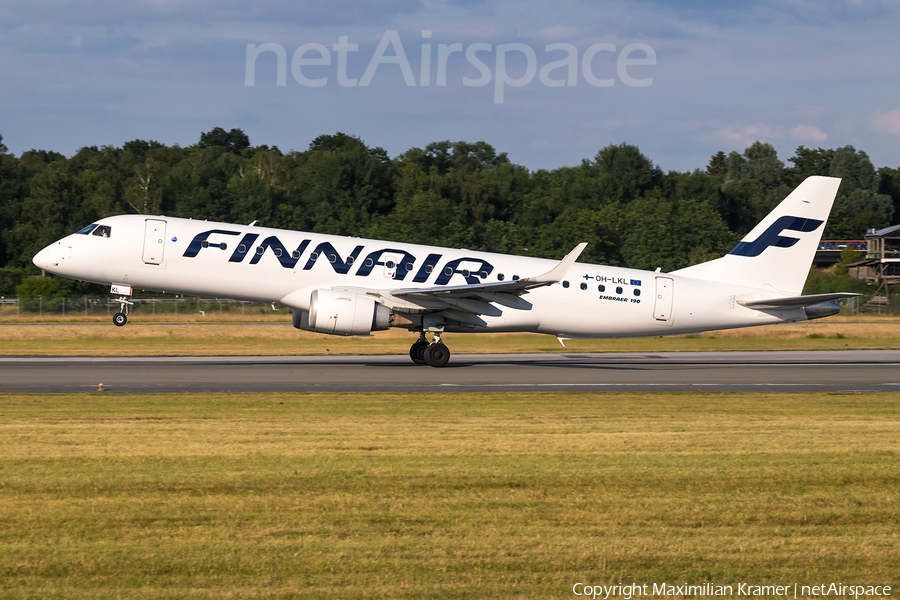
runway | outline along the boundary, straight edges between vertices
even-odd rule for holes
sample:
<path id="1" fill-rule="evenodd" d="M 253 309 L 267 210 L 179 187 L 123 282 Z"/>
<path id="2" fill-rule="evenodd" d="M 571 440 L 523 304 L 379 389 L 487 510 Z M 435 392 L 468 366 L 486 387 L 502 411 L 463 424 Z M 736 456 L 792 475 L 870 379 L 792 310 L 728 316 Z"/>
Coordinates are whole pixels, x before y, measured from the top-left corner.
<path id="1" fill-rule="evenodd" d="M 900 392 L 900 351 L 845 351 L 787 352 L 529 354 L 454 355 L 446 368 L 417 367 L 405 356 L 142 357 L 0 357 L 0 392 L 64 393 L 97 391 L 100 383 L 106 392 L 135 393 L 316 391 L 361 392 L 373 391 L 422 392 L 528 391 L 790 391 Z"/>

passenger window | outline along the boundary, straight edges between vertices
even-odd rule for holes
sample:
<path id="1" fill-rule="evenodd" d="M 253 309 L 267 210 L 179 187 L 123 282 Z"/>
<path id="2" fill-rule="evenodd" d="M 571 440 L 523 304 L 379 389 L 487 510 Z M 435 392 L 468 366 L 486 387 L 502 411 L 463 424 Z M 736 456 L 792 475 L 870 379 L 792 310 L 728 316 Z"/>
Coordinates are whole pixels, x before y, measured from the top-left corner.
<path id="1" fill-rule="evenodd" d="M 568 281 L 564 281 L 563 280 L 562 285 L 564 288 L 568 288 L 569 286 L 570 285 Z"/>
<path id="2" fill-rule="evenodd" d="M 111 234 L 111 226 L 101 225 L 94 230 L 92 235 L 109 238 Z"/>
<path id="3" fill-rule="evenodd" d="M 258 246 L 256 249 L 256 254 L 261 255 L 264 253 L 264 249 L 262 246 Z"/>
<path id="4" fill-rule="evenodd" d="M 84 227 L 75 233 L 86 235 L 90 234 L 97 225 L 95 224 L 91 224 L 89 225 Z"/>
<path id="5" fill-rule="evenodd" d="M 273 250 L 276 257 L 280 257 L 282 254 L 282 250 L 279 248 L 274 248 Z"/>
<path id="6" fill-rule="evenodd" d="M 374 262 L 372 258 L 367 258 L 364 263 L 366 267 L 370 267 L 374 266 Z"/>
<path id="7" fill-rule="evenodd" d="M 503 282 L 505 278 L 504 274 L 501 273 L 497 275 L 498 282 L 499 281 Z"/>
<path id="8" fill-rule="evenodd" d="M 601 284 L 599 285 L 598 286 L 598 291 L 602 293 L 603 292 L 605 292 L 605 285 Z"/>
<path id="9" fill-rule="evenodd" d="M 334 254 L 330 254 L 328 257 L 328 258 L 331 263 L 335 263 L 337 259 L 336 255 Z"/>
<path id="10" fill-rule="evenodd" d="M 639 289 L 635 289 L 633 293 L 634 293 L 634 296 L 640 296 L 641 294 L 641 290 Z"/>
<path id="11" fill-rule="evenodd" d="M 292 252 L 292 255 L 291 255 L 294 260 L 299 260 L 300 256 L 300 252 L 295 250 L 295 251 Z"/>
<path id="12" fill-rule="evenodd" d="M 464 269 L 462 273 L 465 278 L 468 278 L 471 274 L 471 273 L 468 269 Z"/>
<path id="13" fill-rule="evenodd" d="M 391 269 L 395 267 L 395 263 L 392 261 L 387 261 L 385 264 L 385 266 L 389 269 Z"/>
<path id="14" fill-rule="evenodd" d="M 433 272 L 433 265 L 429 265 L 426 265 L 426 273 L 430 273 L 429 274 Z"/>
<path id="15" fill-rule="evenodd" d="M 413 263 L 407 262 L 406 265 L 406 270 L 408 271 L 412 271 L 413 269 Z"/>
<path id="16" fill-rule="evenodd" d="M 480 272 L 479 275 L 482 279 L 486 279 L 488 276 L 488 275 L 487 271 L 484 271 L 484 270 Z"/>
<path id="17" fill-rule="evenodd" d="M 238 253 L 244 254 L 246 251 L 247 250 L 245 245 L 244 244 L 240 244 L 237 249 Z"/>
<path id="18" fill-rule="evenodd" d="M 616 293 L 618 294 L 622 294 L 623 290 L 623 288 L 621 287 L 617 287 L 616 289 Z"/>
<path id="19" fill-rule="evenodd" d="M 587 284 L 583 282 L 580 284 L 580 288 L 583 290 L 586 290 L 587 288 Z"/>
<path id="20" fill-rule="evenodd" d="M 355 259 L 354 256 L 350 255 L 346 260 L 346 264 L 348 265 L 352 265 L 353 264 Z"/>

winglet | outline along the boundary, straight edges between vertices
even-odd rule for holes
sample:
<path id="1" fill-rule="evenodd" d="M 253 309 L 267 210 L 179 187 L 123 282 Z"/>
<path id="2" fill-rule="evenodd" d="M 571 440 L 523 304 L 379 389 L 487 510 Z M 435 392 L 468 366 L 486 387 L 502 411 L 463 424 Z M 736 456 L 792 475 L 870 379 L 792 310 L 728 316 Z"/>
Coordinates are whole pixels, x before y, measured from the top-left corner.
<path id="1" fill-rule="evenodd" d="M 569 253 L 551 270 L 541 275 L 535 277 L 522 279 L 525 281 L 548 284 L 557 282 L 561 280 L 576 261 L 587 246 L 586 241 L 579 244 Z"/>

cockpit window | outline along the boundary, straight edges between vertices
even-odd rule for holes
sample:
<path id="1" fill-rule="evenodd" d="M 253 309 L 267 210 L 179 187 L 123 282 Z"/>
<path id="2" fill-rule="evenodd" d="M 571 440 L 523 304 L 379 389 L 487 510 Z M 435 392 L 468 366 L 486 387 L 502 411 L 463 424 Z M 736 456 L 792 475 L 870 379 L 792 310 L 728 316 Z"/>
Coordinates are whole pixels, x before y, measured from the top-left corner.
<path id="1" fill-rule="evenodd" d="M 92 224 L 91 224 L 84 227 L 80 230 L 75 233 L 80 234 L 86 235 L 90 234 L 97 225 L 96 223 Z"/>
<path id="2" fill-rule="evenodd" d="M 106 237 L 110 237 L 111 233 L 111 226 L 101 225 L 93 231 L 93 235 L 97 236 Z"/>

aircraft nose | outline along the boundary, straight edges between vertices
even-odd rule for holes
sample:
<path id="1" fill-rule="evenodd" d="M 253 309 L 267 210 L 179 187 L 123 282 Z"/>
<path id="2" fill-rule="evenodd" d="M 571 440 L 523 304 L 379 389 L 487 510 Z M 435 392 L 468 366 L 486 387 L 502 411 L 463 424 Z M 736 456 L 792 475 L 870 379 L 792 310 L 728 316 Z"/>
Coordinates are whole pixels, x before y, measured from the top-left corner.
<path id="1" fill-rule="evenodd" d="M 61 242 L 57 242 L 46 247 L 37 253 L 33 258 L 33 264 L 42 269 L 51 271 L 59 267 L 60 262 L 65 259 Z"/>

